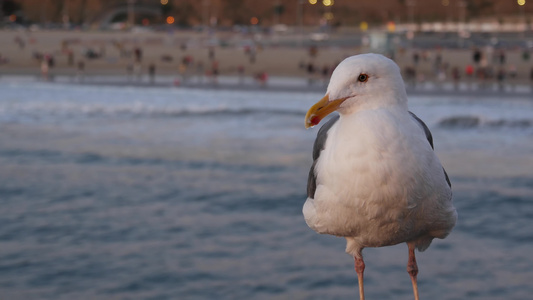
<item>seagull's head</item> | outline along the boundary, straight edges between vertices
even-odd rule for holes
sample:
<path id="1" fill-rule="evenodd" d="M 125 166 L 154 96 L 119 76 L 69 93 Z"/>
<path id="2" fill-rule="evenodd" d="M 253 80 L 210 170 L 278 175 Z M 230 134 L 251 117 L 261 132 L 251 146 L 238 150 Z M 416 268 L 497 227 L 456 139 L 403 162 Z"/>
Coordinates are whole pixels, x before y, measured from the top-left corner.
<path id="1" fill-rule="evenodd" d="M 404 83 L 400 73 L 400 69 L 396 63 L 382 55 L 370 53 L 352 56 L 345 59 L 337 66 L 332 75 L 328 86 L 326 95 L 318 102 L 309 109 L 306 116 L 305 126 L 308 128 L 316 125 L 326 116 L 337 110 L 340 114 L 349 114 L 366 109 L 374 109 L 386 106 L 395 105 L 407 105 L 407 98 Z"/>

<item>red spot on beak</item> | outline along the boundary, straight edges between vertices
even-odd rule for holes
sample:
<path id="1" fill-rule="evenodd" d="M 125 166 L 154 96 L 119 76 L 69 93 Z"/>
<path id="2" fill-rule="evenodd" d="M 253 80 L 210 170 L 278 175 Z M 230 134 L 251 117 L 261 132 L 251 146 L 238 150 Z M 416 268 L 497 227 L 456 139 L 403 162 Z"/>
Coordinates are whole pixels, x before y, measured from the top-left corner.
<path id="1" fill-rule="evenodd" d="M 313 116 L 310 121 L 310 122 L 312 125 L 313 126 L 314 126 L 320 123 L 321 119 L 319 116 Z"/>

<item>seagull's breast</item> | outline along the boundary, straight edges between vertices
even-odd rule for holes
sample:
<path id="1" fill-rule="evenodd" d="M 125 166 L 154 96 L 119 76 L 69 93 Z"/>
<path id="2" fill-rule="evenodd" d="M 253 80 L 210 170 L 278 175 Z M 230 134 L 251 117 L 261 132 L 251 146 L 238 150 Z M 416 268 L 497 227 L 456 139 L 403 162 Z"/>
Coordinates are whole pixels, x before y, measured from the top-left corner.
<path id="1" fill-rule="evenodd" d="M 437 198 L 451 198 L 451 192 L 446 183 L 442 168 L 423 132 L 411 119 L 407 112 L 399 109 L 377 109 L 344 116 L 328 131 L 328 138 L 315 167 L 317 183 L 314 199 L 308 198 L 304 207 L 304 214 L 309 225 L 318 232 L 343 236 L 360 237 L 363 246 L 381 246 L 394 244 L 405 241 L 411 235 L 427 229 L 425 216 L 421 216 L 423 211 L 431 213 L 433 204 L 442 200 Z"/>

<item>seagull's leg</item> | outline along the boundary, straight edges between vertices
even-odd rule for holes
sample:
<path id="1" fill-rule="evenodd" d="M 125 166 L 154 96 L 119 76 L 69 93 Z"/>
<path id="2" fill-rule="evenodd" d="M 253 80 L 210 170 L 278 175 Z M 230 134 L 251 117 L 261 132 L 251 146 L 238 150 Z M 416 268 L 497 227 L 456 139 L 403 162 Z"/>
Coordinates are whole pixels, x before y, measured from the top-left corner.
<path id="1" fill-rule="evenodd" d="M 415 257 L 415 247 L 414 243 L 408 243 L 409 253 L 409 257 L 407 267 L 407 271 L 409 274 L 411 278 L 413 289 L 415 300 L 419 300 L 417 281 L 418 268 Z"/>
<path id="2" fill-rule="evenodd" d="M 360 300 L 364 300 L 365 299 L 364 295 L 363 276 L 365 265 L 363 259 L 361 255 L 357 256 L 354 256 L 355 262 L 355 270 L 358 276 Z"/>

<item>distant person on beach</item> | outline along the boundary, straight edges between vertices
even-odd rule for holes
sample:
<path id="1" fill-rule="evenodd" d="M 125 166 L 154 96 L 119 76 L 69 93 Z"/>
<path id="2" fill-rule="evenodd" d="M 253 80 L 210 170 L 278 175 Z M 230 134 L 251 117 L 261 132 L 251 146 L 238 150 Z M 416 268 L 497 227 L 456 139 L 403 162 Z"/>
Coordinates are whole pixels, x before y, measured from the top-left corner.
<path id="1" fill-rule="evenodd" d="M 415 68 L 411 66 L 407 66 L 404 71 L 405 78 L 408 85 L 412 86 L 413 88 L 416 87 L 416 70 Z"/>
<path id="2" fill-rule="evenodd" d="M 490 79 L 495 78 L 497 74 L 496 73 L 491 65 L 490 66 L 486 57 L 482 56 L 479 66 L 476 72 L 477 77 L 478 81 L 478 87 L 484 89 L 488 87 Z"/>
<path id="3" fill-rule="evenodd" d="M 465 73 L 468 77 L 472 77 L 472 76 L 474 73 L 474 69 L 472 65 L 470 64 L 468 64 L 465 68 Z"/>
<path id="4" fill-rule="evenodd" d="M 126 67 L 127 76 L 127 80 L 130 81 L 132 79 L 133 75 L 133 65 L 132 63 L 128 63 Z"/>
<path id="5" fill-rule="evenodd" d="M 417 66 L 420 59 L 420 55 L 418 51 L 415 51 L 412 56 L 413 63 L 415 67 Z"/>
<path id="6" fill-rule="evenodd" d="M 84 61 L 80 60 L 77 64 L 77 77 L 80 82 L 82 82 L 84 79 L 84 75 L 85 65 Z"/>
<path id="7" fill-rule="evenodd" d="M 461 77 L 460 71 L 458 67 L 456 66 L 455 65 L 452 69 L 451 73 L 453 81 L 455 91 L 456 90 L 458 90 L 459 86 L 459 81 Z"/>
<path id="8" fill-rule="evenodd" d="M 482 53 L 480 49 L 479 48 L 475 48 L 472 55 L 472 59 L 475 65 L 478 65 L 481 61 L 482 57 Z"/>
<path id="9" fill-rule="evenodd" d="M 499 55 L 499 61 L 500 65 L 504 65 L 506 61 L 506 55 L 504 50 L 502 50 L 504 49 L 500 50 Z"/>
<path id="10" fill-rule="evenodd" d="M 171 62 L 173 61 L 173 57 L 171 55 L 167 54 L 163 54 L 161 57 L 161 61 L 170 63 Z"/>
<path id="11" fill-rule="evenodd" d="M 464 71 L 467 80 L 470 84 L 466 85 L 469 87 L 473 87 L 474 83 L 474 67 L 471 65 L 473 64 L 467 64 Z"/>
<path id="12" fill-rule="evenodd" d="M 100 58 L 100 56 L 98 52 L 94 51 L 94 49 L 90 48 L 89 48 L 85 50 L 85 57 L 88 59 L 95 59 Z"/>
<path id="13" fill-rule="evenodd" d="M 134 52 L 134 58 L 136 63 L 140 63 L 142 61 L 142 57 L 143 53 L 141 48 L 139 47 L 135 47 Z"/>
<path id="14" fill-rule="evenodd" d="M 214 60 L 215 58 L 215 50 L 213 46 L 210 46 L 208 49 L 208 56 L 209 60 Z"/>
<path id="15" fill-rule="evenodd" d="M 181 61 L 178 67 L 178 72 L 180 75 L 180 76 L 182 83 L 185 83 L 187 80 L 187 75 L 188 65 L 184 62 L 186 61 Z"/>
<path id="16" fill-rule="evenodd" d="M 439 86 L 443 86 L 442 85 L 446 80 L 446 69 L 442 67 L 438 69 L 436 76 L 437 82 Z"/>
<path id="17" fill-rule="evenodd" d="M 256 56 L 257 50 L 255 45 L 249 46 L 248 45 L 244 47 L 244 52 L 246 56 L 248 56 L 250 64 L 255 64 L 256 60 Z"/>
<path id="18" fill-rule="evenodd" d="M 32 56 L 34 59 L 39 61 L 40 63 L 41 59 L 42 61 L 43 55 L 41 52 L 37 51 L 33 51 Z"/>
<path id="19" fill-rule="evenodd" d="M 257 74 L 256 74 L 255 78 L 259 83 L 261 87 L 266 87 L 268 79 L 268 74 L 265 72 L 261 72 Z"/>
<path id="20" fill-rule="evenodd" d="M 41 71 L 42 79 L 46 81 L 49 79 L 49 61 L 45 58 L 47 57 L 43 57 L 43 58 L 41 61 L 40 69 Z"/>
<path id="21" fill-rule="evenodd" d="M 316 57 L 318 53 L 318 47 L 315 45 L 313 45 L 309 47 L 309 56 L 312 58 Z"/>
<path id="22" fill-rule="evenodd" d="M 46 55 L 45 58 L 48 62 L 49 67 L 51 68 L 55 67 L 55 60 L 54 56 L 50 55 Z"/>
<path id="23" fill-rule="evenodd" d="M 125 58 L 129 57 L 128 52 L 125 48 L 123 43 L 121 42 L 114 42 L 115 49 L 116 48 L 119 52 L 119 54 L 121 58 Z"/>
<path id="24" fill-rule="evenodd" d="M 217 85 L 218 83 L 219 70 L 219 66 L 218 61 L 216 61 L 216 60 L 212 62 L 211 69 L 211 76 L 212 84 Z"/>
<path id="25" fill-rule="evenodd" d="M 506 78 L 505 70 L 502 68 L 501 67 L 498 71 L 496 76 L 497 78 L 499 90 L 502 91 L 504 90 L 504 86 L 505 76 Z"/>
<path id="26" fill-rule="evenodd" d="M 522 58 L 524 62 L 528 62 L 530 58 L 530 53 L 528 49 L 527 48 L 523 50 L 522 54 Z"/>
<path id="27" fill-rule="evenodd" d="M 151 85 L 155 83 L 155 77 L 156 67 L 154 63 L 152 61 L 148 67 L 148 72 Z"/>
<path id="28" fill-rule="evenodd" d="M 300 62 L 298 64 L 298 68 L 301 70 L 305 70 L 306 68 L 306 64 L 304 60 L 300 60 Z"/>
<path id="29" fill-rule="evenodd" d="M 142 66 L 140 62 L 135 62 L 133 65 L 133 72 L 136 77 L 136 80 L 139 81 L 141 80 L 142 76 Z"/>
<path id="30" fill-rule="evenodd" d="M 439 52 L 438 51 L 435 57 L 434 66 L 435 73 L 437 73 L 438 75 L 439 70 L 443 67 L 442 56 L 443 55 Z"/>
<path id="31" fill-rule="evenodd" d="M 328 65 L 324 65 L 322 68 L 321 72 L 322 80 L 325 83 L 323 84 L 327 84 L 328 82 L 328 78 L 330 73 L 330 69 Z"/>
<path id="32" fill-rule="evenodd" d="M 68 51 L 68 41 L 64 39 L 61 42 L 61 50 L 64 54 L 65 53 Z"/>
<path id="33" fill-rule="evenodd" d="M 511 87 L 514 91 L 515 86 L 515 82 L 517 78 L 518 74 L 516 66 L 513 64 L 511 64 L 507 69 L 507 74 L 509 78 L 509 82 L 511 86 Z"/>
<path id="34" fill-rule="evenodd" d="M 238 75 L 239 79 L 239 84 L 241 84 L 241 86 L 244 82 L 245 69 L 243 65 L 239 65 L 237 68 Z"/>
<path id="35" fill-rule="evenodd" d="M 20 50 L 23 50 L 25 47 L 25 43 L 24 41 L 20 36 L 16 36 L 14 40 L 17 45 L 18 45 Z"/>
<path id="36" fill-rule="evenodd" d="M 74 53 L 71 49 L 67 49 L 67 62 L 69 66 L 73 66 L 74 64 Z"/>
<path id="37" fill-rule="evenodd" d="M 249 55 L 249 60 L 250 64 L 255 64 L 256 60 L 256 58 L 257 52 L 255 47 L 252 47 L 252 48 Z"/>
<path id="38" fill-rule="evenodd" d="M 193 62 L 194 60 L 192 56 L 188 55 L 187 55 L 183 57 L 182 56 L 182 61 L 185 65 L 190 66 Z"/>
<path id="39" fill-rule="evenodd" d="M 204 63 L 202 61 L 198 61 L 196 64 L 196 74 L 198 83 L 203 84 L 204 79 L 205 71 Z"/>
<path id="40" fill-rule="evenodd" d="M 315 69 L 315 67 L 313 63 L 311 62 L 309 62 L 306 69 L 308 77 L 308 84 L 311 85 L 314 83 Z"/>

